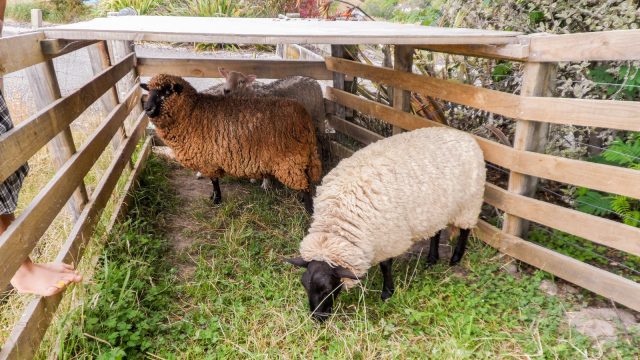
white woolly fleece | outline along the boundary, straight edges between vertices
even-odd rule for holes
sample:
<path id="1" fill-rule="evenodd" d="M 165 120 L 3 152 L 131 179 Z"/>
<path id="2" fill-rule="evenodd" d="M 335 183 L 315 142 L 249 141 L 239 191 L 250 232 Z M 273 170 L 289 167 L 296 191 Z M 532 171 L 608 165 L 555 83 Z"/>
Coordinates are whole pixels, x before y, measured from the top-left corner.
<path id="1" fill-rule="evenodd" d="M 483 201 L 485 178 L 485 167 L 482 151 L 472 136 L 461 131 L 447 128 L 424 128 L 386 138 L 355 152 L 352 156 L 343 160 L 325 176 L 314 200 L 314 213 L 309 233 L 301 242 L 300 251 L 303 260 L 325 261 L 333 266 L 340 265 L 352 271 L 359 277 L 363 276 L 369 268 L 387 259 L 396 257 L 406 252 L 415 241 L 431 237 L 450 224 L 465 229 L 476 226 Z"/>

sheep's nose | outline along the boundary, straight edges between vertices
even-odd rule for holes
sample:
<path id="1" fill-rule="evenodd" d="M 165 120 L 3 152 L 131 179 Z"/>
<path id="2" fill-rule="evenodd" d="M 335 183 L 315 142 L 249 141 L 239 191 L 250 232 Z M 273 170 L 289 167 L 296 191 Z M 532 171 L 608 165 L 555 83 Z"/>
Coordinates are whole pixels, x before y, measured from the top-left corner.
<path id="1" fill-rule="evenodd" d="M 225 95 L 227 95 L 231 93 L 231 90 L 229 89 L 224 89 L 224 91 L 223 91 Z"/>

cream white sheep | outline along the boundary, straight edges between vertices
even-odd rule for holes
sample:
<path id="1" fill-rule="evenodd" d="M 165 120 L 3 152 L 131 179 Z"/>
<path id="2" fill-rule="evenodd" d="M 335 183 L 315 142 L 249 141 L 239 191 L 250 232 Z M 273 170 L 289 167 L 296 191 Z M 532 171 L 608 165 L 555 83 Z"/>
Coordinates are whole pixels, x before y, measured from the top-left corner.
<path id="1" fill-rule="evenodd" d="M 350 285 L 364 276 L 373 265 L 380 264 L 383 274 L 383 299 L 389 298 L 394 291 L 391 273 L 391 259 L 403 254 L 417 241 L 427 238 L 437 241 L 440 231 L 450 224 L 462 230 L 451 260 L 451 265 L 460 262 L 470 230 L 476 225 L 483 200 L 485 177 L 485 167 L 482 150 L 470 134 L 447 128 L 426 128 L 400 134 L 381 140 L 362 149 L 342 161 L 325 176 L 314 200 L 314 213 L 309 232 L 300 245 L 301 258 L 287 260 L 293 264 L 307 268 L 301 279 L 309 298 L 310 309 L 318 320 L 325 320 L 331 312 L 333 301 L 343 285 Z"/>

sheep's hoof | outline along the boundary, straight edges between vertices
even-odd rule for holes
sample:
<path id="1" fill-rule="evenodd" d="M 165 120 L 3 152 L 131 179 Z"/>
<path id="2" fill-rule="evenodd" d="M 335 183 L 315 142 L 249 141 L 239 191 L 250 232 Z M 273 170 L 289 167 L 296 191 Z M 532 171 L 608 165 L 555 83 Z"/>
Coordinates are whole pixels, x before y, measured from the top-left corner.
<path id="1" fill-rule="evenodd" d="M 381 299 L 384 301 L 388 300 L 393 294 L 394 293 L 394 289 L 392 288 L 390 289 L 384 289 L 382 290 Z"/>
<path id="2" fill-rule="evenodd" d="M 430 267 L 438 263 L 439 257 L 428 257 L 426 261 L 426 267 Z"/>
<path id="3" fill-rule="evenodd" d="M 266 191 L 268 191 L 272 189 L 272 185 L 271 180 L 267 177 L 265 177 L 262 181 L 261 188 Z"/>
<path id="4" fill-rule="evenodd" d="M 454 266 L 456 265 L 460 262 L 462 257 L 460 256 L 456 256 L 454 255 L 450 260 L 449 266 Z"/>
<path id="5" fill-rule="evenodd" d="M 221 196 L 215 196 L 210 197 L 210 201 L 211 199 L 213 203 L 214 204 L 216 205 L 221 204 L 222 200 Z"/>

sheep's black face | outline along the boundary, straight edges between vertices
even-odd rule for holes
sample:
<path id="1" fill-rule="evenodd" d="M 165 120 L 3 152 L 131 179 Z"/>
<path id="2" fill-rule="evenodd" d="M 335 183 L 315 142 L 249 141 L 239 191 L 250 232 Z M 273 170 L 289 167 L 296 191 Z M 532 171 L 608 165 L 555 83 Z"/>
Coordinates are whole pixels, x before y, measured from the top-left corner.
<path id="1" fill-rule="evenodd" d="M 161 111 L 165 101 L 167 99 L 174 94 L 179 94 L 182 90 L 182 85 L 178 84 L 168 84 L 158 89 L 151 88 L 146 84 L 141 84 L 141 87 L 149 92 L 147 100 L 144 106 L 144 110 L 149 118 L 155 118 L 161 115 Z"/>
<path id="2" fill-rule="evenodd" d="M 306 267 L 306 271 L 302 274 L 302 283 L 307 294 L 310 308 L 313 317 L 320 322 L 324 322 L 331 315 L 334 302 L 336 298 L 342 289 L 342 285 L 341 278 L 347 277 L 348 278 L 356 279 L 355 275 L 349 271 L 341 267 L 331 267 L 328 263 L 321 261 L 313 261 L 307 262 L 299 258 L 286 260 L 289 262 L 298 266 Z"/>

